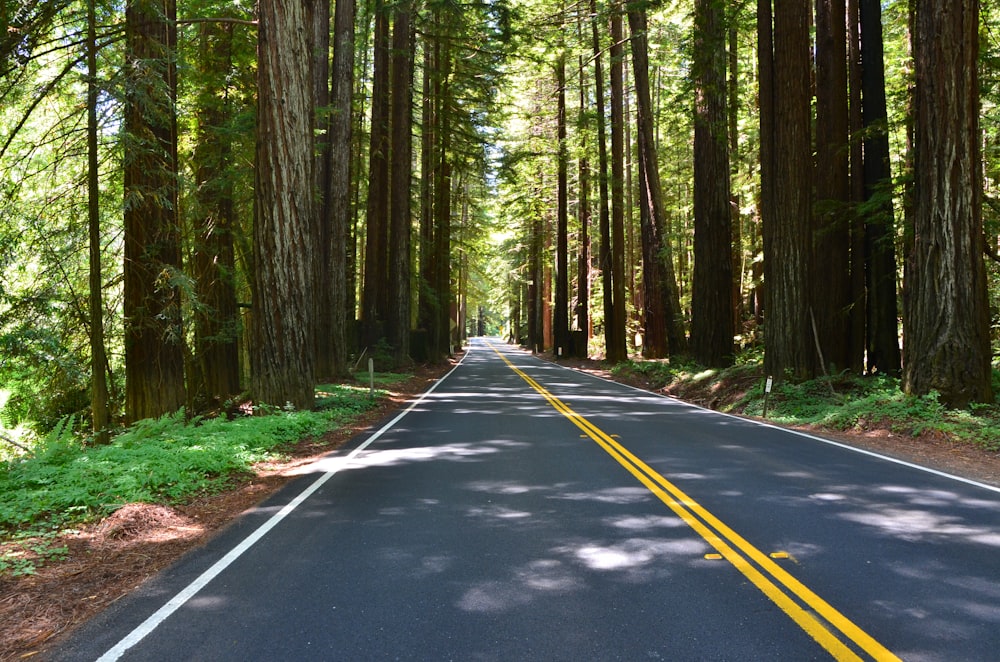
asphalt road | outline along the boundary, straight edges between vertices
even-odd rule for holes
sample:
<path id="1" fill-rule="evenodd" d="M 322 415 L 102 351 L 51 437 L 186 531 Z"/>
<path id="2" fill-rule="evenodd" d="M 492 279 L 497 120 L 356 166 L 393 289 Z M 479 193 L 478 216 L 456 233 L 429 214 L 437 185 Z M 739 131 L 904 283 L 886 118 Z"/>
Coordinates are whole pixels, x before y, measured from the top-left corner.
<path id="1" fill-rule="evenodd" d="M 1000 660 L 1000 491 L 818 440 L 707 411 L 545 363 L 496 341 L 475 340 L 461 365 L 400 417 L 317 464 L 298 480 L 203 547 L 88 624 L 54 656 L 61 660 L 807 660 L 820 659 Z"/>

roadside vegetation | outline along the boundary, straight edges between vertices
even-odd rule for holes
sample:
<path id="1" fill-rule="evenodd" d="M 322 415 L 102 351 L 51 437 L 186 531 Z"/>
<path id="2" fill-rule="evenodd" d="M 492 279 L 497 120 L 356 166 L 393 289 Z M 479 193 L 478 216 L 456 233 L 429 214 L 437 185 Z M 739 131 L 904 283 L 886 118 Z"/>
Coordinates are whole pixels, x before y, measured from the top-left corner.
<path id="1" fill-rule="evenodd" d="M 65 418 L 44 437 L 31 442 L 30 437 L 18 446 L 6 444 L 6 455 L 0 463 L 0 575 L 32 575 L 42 563 L 63 558 L 67 550 L 59 541 L 62 534 L 106 516 L 127 503 L 177 505 L 225 490 L 252 474 L 258 463 L 281 461 L 295 445 L 339 428 L 374 407 L 392 385 L 411 377 L 406 374 L 376 372 L 374 398 L 365 372 L 355 384 L 322 384 L 316 388 L 316 407 L 310 411 L 275 408 L 234 408 L 231 415 L 187 418 L 183 411 L 138 423 L 114 436 L 108 445 L 92 445 L 74 418 Z"/>
<path id="2" fill-rule="evenodd" d="M 655 360 L 630 360 L 613 368 L 611 374 L 616 379 L 661 392 L 723 412 L 763 418 L 782 425 L 797 426 L 812 426 L 840 431 L 858 431 L 881 429 L 910 436 L 933 435 L 956 442 L 969 443 L 990 451 L 1000 451 L 1000 404 L 975 404 L 965 409 L 949 409 L 941 403 L 936 392 L 921 396 L 909 396 L 901 391 L 899 379 L 887 376 L 864 377 L 846 374 L 800 382 L 787 381 L 775 382 L 770 393 L 765 395 L 766 379 L 759 356 L 749 356 L 730 368 L 719 370 L 705 369 L 692 364 Z M 993 368 L 993 389 L 1000 394 L 1000 370 Z"/>

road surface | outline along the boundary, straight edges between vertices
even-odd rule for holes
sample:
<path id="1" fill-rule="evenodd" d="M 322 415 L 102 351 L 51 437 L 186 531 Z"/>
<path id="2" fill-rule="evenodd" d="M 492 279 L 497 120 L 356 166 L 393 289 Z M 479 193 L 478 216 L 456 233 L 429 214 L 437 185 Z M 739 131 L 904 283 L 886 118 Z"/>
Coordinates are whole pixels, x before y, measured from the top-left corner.
<path id="1" fill-rule="evenodd" d="M 463 363 L 400 416 L 308 469 L 305 475 L 201 548 L 81 629 L 54 657 L 61 660 L 796 660 L 1000 660 L 1000 491 L 810 437 L 708 411 L 553 365 L 495 340 L 474 339 Z"/>

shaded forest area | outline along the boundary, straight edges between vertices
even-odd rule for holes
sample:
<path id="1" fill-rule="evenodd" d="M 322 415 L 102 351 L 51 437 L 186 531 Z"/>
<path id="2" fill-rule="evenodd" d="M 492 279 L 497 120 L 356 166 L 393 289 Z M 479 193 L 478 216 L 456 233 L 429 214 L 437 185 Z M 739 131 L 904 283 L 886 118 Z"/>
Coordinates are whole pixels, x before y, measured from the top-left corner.
<path id="1" fill-rule="evenodd" d="M 867 374 L 898 379 L 903 391 L 958 408 L 994 401 L 1000 329 L 1000 236 L 997 8 L 968 0 L 798 0 L 789 3 L 670 0 L 653 4 L 612 0 L 329 1 L 143 0 L 0 0 L 0 289 L 0 425 L 6 454 L 72 417 L 87 421 L 96 442 L 132 422 L 175 412 L 229 411 L 248 401 L 309 410 L 317 383 L 346 379 L 370 357 L 383 369 L 444 360 L 467 335 L 499 334 L 535 350 L 621 362 L 634 355 L 725 368 L 745 356 L 762 356 L 765 372 L 780 381 Z"/>

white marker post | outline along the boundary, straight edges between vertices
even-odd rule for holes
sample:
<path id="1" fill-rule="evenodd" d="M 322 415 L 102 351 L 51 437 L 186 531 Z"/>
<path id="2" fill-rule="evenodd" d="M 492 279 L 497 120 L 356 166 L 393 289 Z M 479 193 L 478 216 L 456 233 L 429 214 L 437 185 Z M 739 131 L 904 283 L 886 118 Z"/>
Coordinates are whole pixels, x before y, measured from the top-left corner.
<path id="1" fill-rule="evenodd" d="M 772 376 L 768 376 L 766 382 L 765 386 L 765 390 L 763 410 L 763 418 L 767 418 L 768 402 L 768 396 L 772 389 L 773 380 Z"/>
<path id="2" fill-rule="evenodd" d="M 370 386 L 370 398 L 374 399 L 375 395 L 374 390 L 374 362 L 372 358 L 369 358 L 368 361 L 369 378 Z"/>

